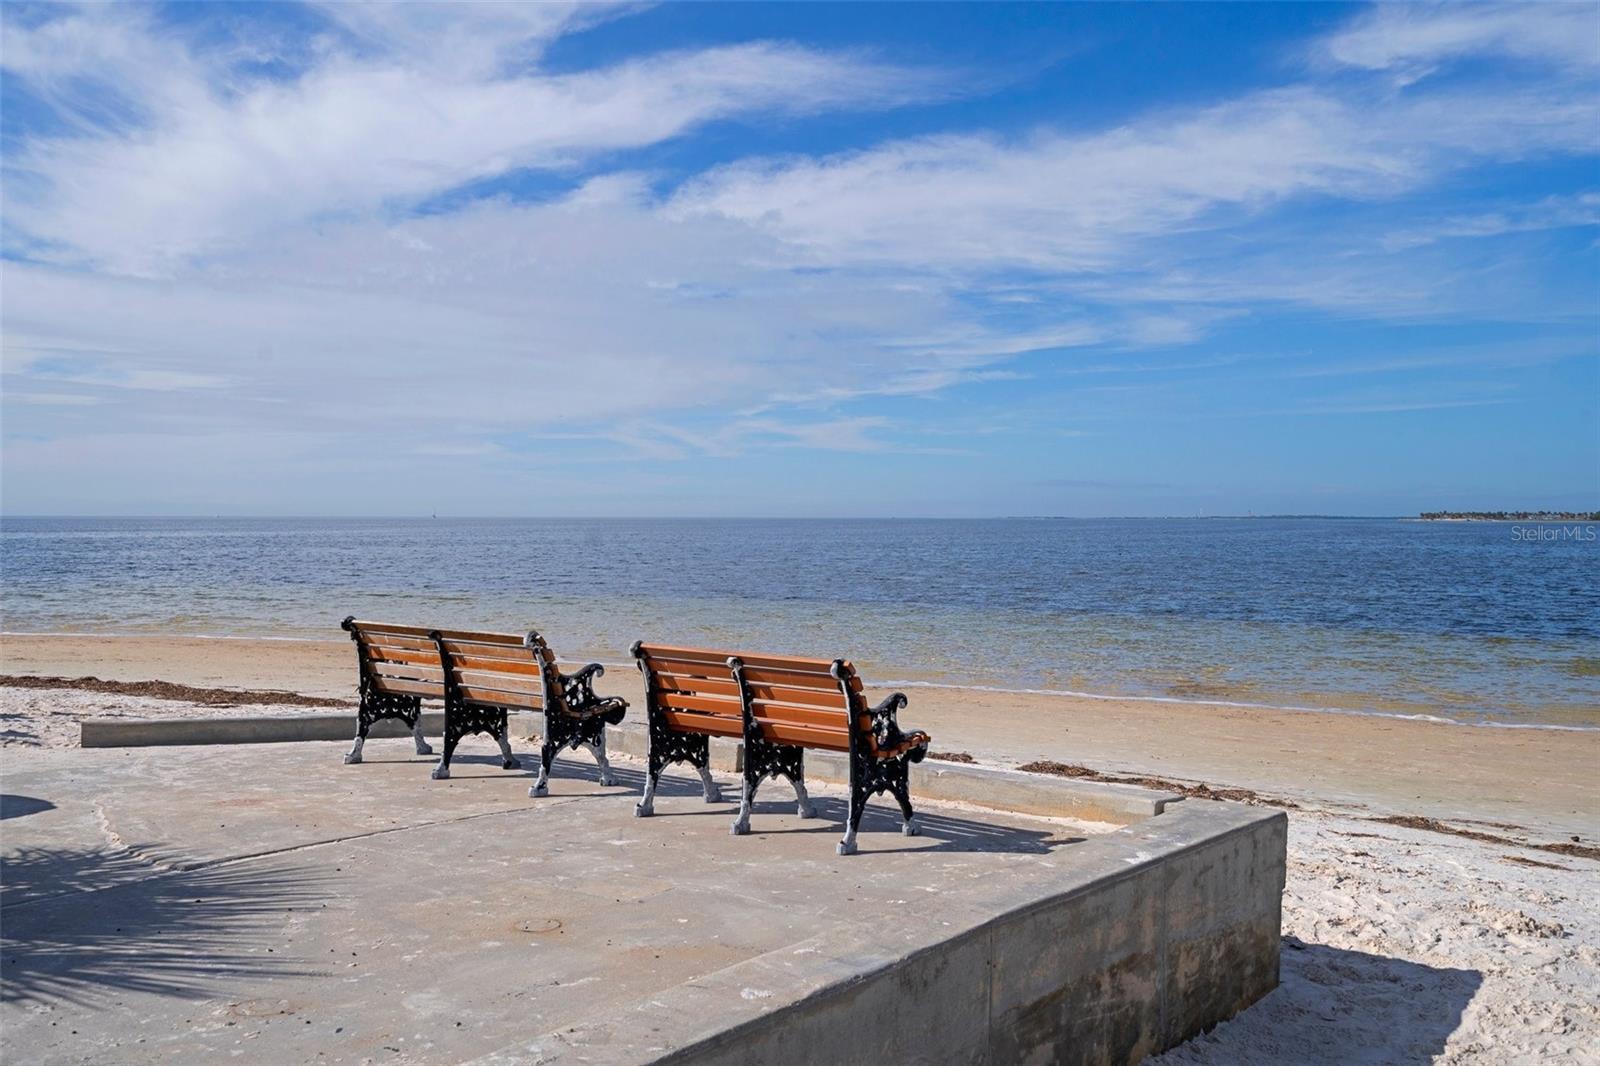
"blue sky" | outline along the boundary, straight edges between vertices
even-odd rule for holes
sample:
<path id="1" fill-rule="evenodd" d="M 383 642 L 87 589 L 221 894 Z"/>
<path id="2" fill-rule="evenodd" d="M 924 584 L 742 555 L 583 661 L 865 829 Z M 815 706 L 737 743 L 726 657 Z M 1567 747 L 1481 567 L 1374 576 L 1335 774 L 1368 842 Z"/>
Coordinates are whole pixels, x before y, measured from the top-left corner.
<path id="1" fill-rule="evenodd" d="M 261 5 L 5 5 L 0 125 L 5 203 L 1 271 L 3 506 L 8 513 L 606 515 L 1165 515 L 1267 513 L 1405 514 L 1433 508 L 1600 507 L 1600 10 L 1591 4 L 1433 5 Z"/>

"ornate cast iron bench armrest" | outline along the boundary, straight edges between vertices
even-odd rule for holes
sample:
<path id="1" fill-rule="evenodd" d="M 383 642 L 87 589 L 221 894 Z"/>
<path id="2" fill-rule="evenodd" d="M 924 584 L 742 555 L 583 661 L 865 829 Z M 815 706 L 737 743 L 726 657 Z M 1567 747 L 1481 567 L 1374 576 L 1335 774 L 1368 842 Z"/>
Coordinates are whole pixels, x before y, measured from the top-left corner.
<path id="1" fill-rule="evenodd" d="M 908 704 L 908 698 L 904 693 L 894 692 L 868 711 L 875 745 L 880 756 L 888 756 L 906 753 L 912 762 L 920 762 L 925 755 L 930 739 L 928 734 L 919 730 L 907 732 L 900 728 L 897 721 L 897 712 Z"/>
<path id="2" fill-rule="evenodd" d="M 604 666 L 599 663 L 590 663 L 570 675 L 559 675 L 567 713 L 575 717 L 584 718 L 594 716 L 602 717 L 608 724 L 621 724 L 628 706 L 626 699 L 616 696 L 601 696 L 594 692 L 592 680 L 604 674 Z"/>
<path id="3" fill-rule="evenodd" d="M 605 672 L 601 663 L 590 663 L 570 674 L 562 674 L 552 665 L 547 665 L 546 680 L 548 685 L 559 686 L 560 704 L 548 700 L 545 706 L 545 727 L 540 756 L 541 760 L 539 777 L 529 791 L 529 796 L 538 797 L 547 794 L 550 767 L 557 753 L 565 748 L 588 747 L 593 754 L 600 769 L 600 783 L 605 786 L 616 785 L 605 751 L 605 730 L 607 726 L 621 724 L 629 704 L 623 697 L 597 695 L 593 688 L 593 681 Z"/>

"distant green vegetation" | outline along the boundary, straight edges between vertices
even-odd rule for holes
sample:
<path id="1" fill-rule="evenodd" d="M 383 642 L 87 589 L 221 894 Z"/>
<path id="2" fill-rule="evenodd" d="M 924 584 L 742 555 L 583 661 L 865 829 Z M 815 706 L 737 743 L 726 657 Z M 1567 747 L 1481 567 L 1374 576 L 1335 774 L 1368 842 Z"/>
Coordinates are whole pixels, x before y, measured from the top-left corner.
<path id="1" fill-rule="evenodd" d="M 1600 522 L 1600 512 L 1538 511 L 1437 511 L 1420 513 L 1421 520 L 1437 521 L 1444 520 L 1578 522 Z"/>

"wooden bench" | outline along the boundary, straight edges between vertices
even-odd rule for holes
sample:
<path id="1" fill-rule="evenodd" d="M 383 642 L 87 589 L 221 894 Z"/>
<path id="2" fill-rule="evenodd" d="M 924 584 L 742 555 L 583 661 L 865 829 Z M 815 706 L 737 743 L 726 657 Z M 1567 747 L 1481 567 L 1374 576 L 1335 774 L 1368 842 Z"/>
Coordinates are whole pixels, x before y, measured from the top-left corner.
<path id="1" fill-rule="evenodd" d="M 540 774 L 529 795 L 546 795 L 550 766 L 562 749 L 588 746 L 599 766 L 602 785 L 616 784 L 605 753 L 605 726 L 621 722 L 628 704 L 619 697 L 597 697 L 592 682 L 605 671 L 602 665 L 594 662 L 570 675 L 561 674 L 551 649 L 537 631 L 525 635 L 445 630 L 362 621 L 349 617 L 341 623 L 356 645 L 361 679 L 356 743 L 344 762 L 359 763 L 371 723 L 386 718 L 399 718 L 412 727 L 419 754 L 432 754 L 421 735 L 421 699 L 437 699 L 445 705 L 444 751 L 431 776 L 446 780 L 455 746 L 467 735 L 484 732 L 498 741 L 505 770 L 521 767 L 510 751 L 506 713 L 514 708 L 544 712 Z"/>
<path id="2" fill-rule="evenodd" d="M 925 758 L 930 738 L 922 731 L 902 732 L 896 722 L 896 713 L 908 703 L 903 693 L 894 693 L 874 707 L 867 706 L 855 668 L 849 662 L 636 643 L 631 650 L 645 680 L 650 747 L 645 792 L 635 814 L 652 815 L 658 776 L 666 765 L 685 761 L 699 770 L 708 803 L 719 798 L 709 773 L 709 737 L 724 736 L 743 740 L 743 785 L 739 812 L 731 828 L 735 835 L 748 833 L 752 801 L 761 782 L 768 776 L 786 777 L 796 790 L 798 815 L 806 819 L 814 814 L 804 783 L 803 750 L 811 748 L 849 753 L 850 800 L 847 827 L 838 854 L 855 853 L 857 829 L 868 798 L 887 791 L 898 801 L 904 818 L 903 833 L 914 836 L 918 831 L 909 795 L 909 765 Z"/>

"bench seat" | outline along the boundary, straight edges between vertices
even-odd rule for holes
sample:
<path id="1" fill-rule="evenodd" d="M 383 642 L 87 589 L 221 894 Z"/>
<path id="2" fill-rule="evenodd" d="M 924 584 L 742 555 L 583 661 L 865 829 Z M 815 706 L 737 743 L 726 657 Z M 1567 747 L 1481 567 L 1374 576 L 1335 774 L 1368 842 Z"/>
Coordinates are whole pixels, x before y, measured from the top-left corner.
<path id="1" fill-rule="evenodd" d="M 851 796 L 847 829 L 838 851 L 848 855 L 856 850 L 856 832 L 868 797 L 889 791 L 900 803 L 908 835 L 917 831 L 909 794 L 909 764 L 924 759 L 931 739 L 924 731 L 901 731 L 895 717 L 908 700 L 896 692 L 874 707 L 867 706 L 859 677 L 850 661 L 736 652 L 636 642 L 631 651 L 645 679 L 650 746 L 645 793 L 635 812 L 641 816 L 653 815 L 657 780 L 664 766 L 686 761 L 700 772 L 707 802 L 718 802 L 719 793 L 709 774 L 709 737 L 741 738 L 745 748 L 741 807 L 731 829 L 736 834 L 747 833 L 754 795 L 766 776 L 785 776 L 796 790 L 798 814 L 811 818 L 813 810 L 804 786 L 803 753 L 808 748 L 846 753 L 849 757 Z"/>

